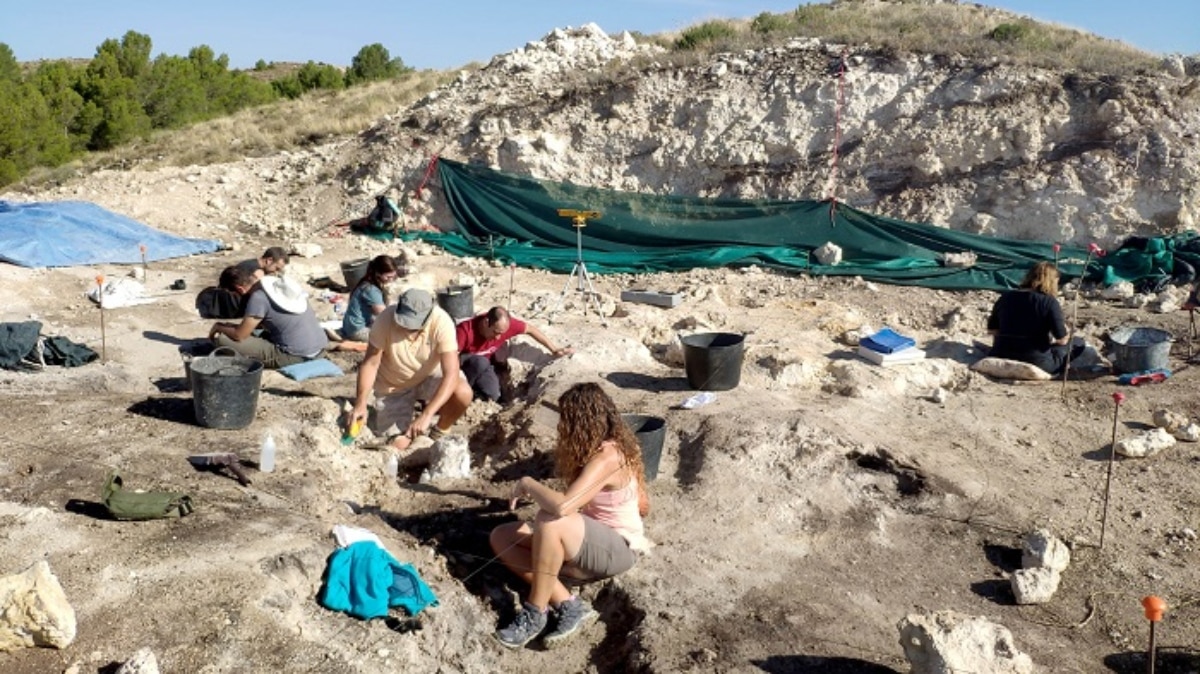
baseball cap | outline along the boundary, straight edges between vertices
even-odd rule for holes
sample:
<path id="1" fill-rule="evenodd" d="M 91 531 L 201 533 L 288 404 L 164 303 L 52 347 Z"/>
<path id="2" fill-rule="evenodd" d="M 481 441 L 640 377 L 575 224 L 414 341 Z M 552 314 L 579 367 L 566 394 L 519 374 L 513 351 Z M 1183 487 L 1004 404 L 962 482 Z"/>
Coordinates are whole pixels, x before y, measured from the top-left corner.
<path id="1" fill-rule="evenodd" d="M 400 327 L 410 330 L 419 330 L 423 327 L 434 307 L 434 301 L 432 295 L 427 291 L 415 288 L 410 288 L 402 293 L 398 299 L 395 311 L 395 321 Z"/>

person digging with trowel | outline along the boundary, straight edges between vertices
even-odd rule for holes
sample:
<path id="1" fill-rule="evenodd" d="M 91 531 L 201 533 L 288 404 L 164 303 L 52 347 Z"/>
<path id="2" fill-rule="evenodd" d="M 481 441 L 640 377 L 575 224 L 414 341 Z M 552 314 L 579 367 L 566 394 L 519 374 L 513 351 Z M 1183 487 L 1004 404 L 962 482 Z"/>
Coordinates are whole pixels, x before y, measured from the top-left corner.
<path id="1" fill-rule="evenodd" d="M 399 297 L 396 305 L 389 307 L 377 317 L 369 333 L 367 349 L 359 368 L 355 402 L 347 420 L 347 428 L 359 427 L 368 420 L 368 401 L 373 391 L 375 399 L 375 417 L 370 427 L 375 434 L 388 437 L 390 444 L 398 450 L 406 450 L 417 437 L 424 435 L 435 441 L 448 432 L 469 406 L 473 392 L 460 372 L 454 322 L 446 312 L 435 304 L 433 296 L 427 291 L 410 287 Z M 414 419 L 415 405 L 418 400 L 425 400 L 421 414 Z"/>
<path id="2" fill-rule="evenodd" d="M 574 354 L 574 350 L 568 347 L 559 347 L 535 327 L 511 315 L 504 307 L 494 306 L 486 312 L 460 323 L 455 327 L 462 371 L 477 396 L 492 401 L 498 401 L 502 395 L 498 371 L 508 369 L 506 343 L 512 338 L 526 333 L 548 350 L 554 359 Z"/>

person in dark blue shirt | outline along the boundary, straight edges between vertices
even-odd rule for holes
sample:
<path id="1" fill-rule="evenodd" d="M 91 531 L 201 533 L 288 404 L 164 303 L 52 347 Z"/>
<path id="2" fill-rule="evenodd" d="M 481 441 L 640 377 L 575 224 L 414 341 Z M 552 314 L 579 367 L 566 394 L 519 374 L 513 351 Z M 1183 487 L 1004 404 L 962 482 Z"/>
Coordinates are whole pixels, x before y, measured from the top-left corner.
<path id="1" fill-rule="evenodd" d="M 1052 263 L 1042 261 L 1035 264 L 1025 276 L 1018 289 L 1004 293 L 996 302 L 987 322 L 988 331 L 994 338 L 989 356 L 1020 361 L 1032 364 L 1052 375 L 1061 374 L 1067 360 L 1069 335 L 1066 329 L 1061 306 L 1057 298 L 1059 272 Z M 1085 347 L 1080 344 L 1074 347 L 1071 359 L 1077 358 Z"/>

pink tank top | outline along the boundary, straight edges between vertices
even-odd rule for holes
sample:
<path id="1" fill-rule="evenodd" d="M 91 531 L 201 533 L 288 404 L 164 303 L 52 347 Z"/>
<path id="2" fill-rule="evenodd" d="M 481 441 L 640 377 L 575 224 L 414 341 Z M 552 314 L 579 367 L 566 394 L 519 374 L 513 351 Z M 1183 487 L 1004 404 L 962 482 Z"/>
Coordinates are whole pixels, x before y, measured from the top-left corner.
<path id="1" fill-rule="evenodd" d="M 624 487 L 618 489 L 598 492 L 580 512 L 585 515 L 613 529 L 629 542 L 631 548 L 637 550 L 645 545 L 643 522 L 639 512 L 638 491 L 638 482 L 636 478 L 631 478 Z"/>

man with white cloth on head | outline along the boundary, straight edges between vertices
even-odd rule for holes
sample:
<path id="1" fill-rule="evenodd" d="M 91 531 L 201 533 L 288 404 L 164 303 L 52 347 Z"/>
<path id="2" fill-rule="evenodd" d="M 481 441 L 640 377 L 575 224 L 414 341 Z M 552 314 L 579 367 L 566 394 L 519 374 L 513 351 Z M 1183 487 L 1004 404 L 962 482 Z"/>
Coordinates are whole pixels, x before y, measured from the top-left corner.
<path id="1" fill-rule="evenodd" d="M 367 350 L 359 367 L 356 399 L 348 421 L 349 425 L 365 422 L 368 416 L 368 400 L 374 392 L 376 414 L 371 428 L 377 435 L 386 435 L 397 450 L 405 450 L 419 436 L 427 434 L 435 441 L 448 432 L 469 406 L 473 395 L 470 387 L 460 372 L 455 326 L 449 314 L 435 304 L 432 294 L 425 290 L 410 288 L 400 295 L 396 304 L 384 310 L 376 319 L 370 330 Z M 425 401 L 421 414 L 414 419 L 415 405 L 418 400 Z"/>
<path id="2" fill-rule="evenodd" d="M 216 323 L 208 334 L 218 347 L 227 347 L 242 355 L 260 360 L 266 368 L 280 368 L 321 357 L 328 345 L 328 339 L 309 303 L 307 293 L 291 279 L 267 275 L 251 288 L 245 306 L 245 313 L 240 323 Z M 261 336 L 254 336 L 254 331 L 262 328 Z"/>

